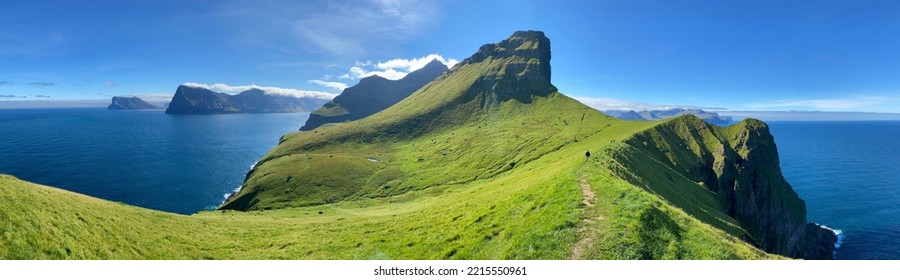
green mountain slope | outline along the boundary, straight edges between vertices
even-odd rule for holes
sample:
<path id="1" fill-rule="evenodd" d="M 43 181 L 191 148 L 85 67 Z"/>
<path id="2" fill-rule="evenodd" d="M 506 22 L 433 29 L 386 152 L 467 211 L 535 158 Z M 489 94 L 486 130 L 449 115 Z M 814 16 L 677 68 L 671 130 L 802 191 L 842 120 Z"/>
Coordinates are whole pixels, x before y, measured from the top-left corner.
<path id="1" fill-rule="evenodd" d="M 808 245 L 827 239 L 806 228 L 803 204 L 767 160 L 778 156 L 757 122 L 749 121 L 727 128 L 711 126 L 688 116 L 657 122 L 617 120 L 557 92 L 550 82 L 550 42 L 540 31 L 516 32 L 510 39 L 481 47 L 477 53 L 397 104 L 361 120 L 289 134 L 249 172 L 243 188 L 222 206 L 222 210 L 181 216 L 107 202 L 0 176 L 0 198 L 14 203 L 0 205 L 0 258 L 346 258 L 447 259 L 734 259 L 781 258 L 766 251 L 797 257 L 808 251 L 831 253 L 825 248 Z M 748 196 L 741 191 L 744 186 L 757 190 Z M 71 242 L 55 237 L 61 234 L 75 238 Z"/>

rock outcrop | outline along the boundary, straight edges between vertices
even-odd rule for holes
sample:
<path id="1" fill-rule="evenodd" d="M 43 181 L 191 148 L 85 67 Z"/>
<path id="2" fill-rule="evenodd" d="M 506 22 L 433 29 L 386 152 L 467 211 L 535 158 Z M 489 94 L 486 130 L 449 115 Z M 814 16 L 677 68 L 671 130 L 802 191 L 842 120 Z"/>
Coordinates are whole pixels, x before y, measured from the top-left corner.
<path id="1" fill-rule="evenodd" d="M 165 114 L 217 114 L 240 113 L 272 113 L 295 112 L 308 112 L 329 101 L 325 99 L 310 97 L 299 97 L 287 95 L 270 94 L 261 89 L 254 88 L 235 95 L 215 92 L 205 88 L 180 85 L 177 89 L 167 109 Z"/>
<path id="2" fill-rule="evenodd" d="M 162 108 L 149 103 L 145 101 L 138 97 L 129 97 L 113 96 L 110 104 L 106 109 L 113 110 L 126 110 L 149 109 L 162 109 Z"/>
<path id="3" fill-rule="evenodd" d="M 515 99 L 524 103 L 530 103 L 533 96 L 545 96 L 551 93 L 557 92 L 557 88 L 551 84 L 551 61 L 550 40 L 540 31 L 517 31 L 509 38 L 498 43 L 484 45 L 472 56 L 461 62 L 459 67 L 479 63 L 486 64 L 487 70 L 476 83 L 471 86 L 468 93 L 469 97 L 482 97 L 482 107 L 488 107 L 510 99 Z"/>

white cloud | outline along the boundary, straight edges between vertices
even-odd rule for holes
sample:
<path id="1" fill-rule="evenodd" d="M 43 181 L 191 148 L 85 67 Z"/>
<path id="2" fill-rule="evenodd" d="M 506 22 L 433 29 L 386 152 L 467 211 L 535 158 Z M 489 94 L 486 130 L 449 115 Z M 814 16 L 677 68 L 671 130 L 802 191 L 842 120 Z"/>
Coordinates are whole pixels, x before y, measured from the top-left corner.
<path id="1" fill-rule="evenodd" d="M 114 82 L 110 81 L 108 81 L 104 84 L 108 87 L 117 87 L 117 86 Z"/>
<path id="2" fill-rule="evenodd" d="M 451 68 L 460 62 L 459 60 L 451 58 L 446 58 L 438 54 L 430 54 L 422 57 L 409 59 L 401 58 L 392 59 L 385 62 L 372 63 L 371 61 L 362 62 L 357 61 L 354 66 L 350 68 L 348 73 L 340 75 L 339 78 L 344 79 L 358 79 L 376 75 L 392 80 L 397 80 L 402 78 L 411 72 L 421 69 L 431 61 L 436 60 Z"/>
<path id="3" fill-rule="evenodd" d="M 601 111 L 614 110 L 632 110 L 636 111 L 653 110 L 665 110 L 677 108 L 696 109 L 722 109 L 720 108 L 711 108 L 692 106 L 668 105 L 654 104 L 630 101 L 621 100 L 609 98 L 585 97 L 573 96 L 571 97 L 590 107 Z"/>
<path id="4" fill-rule="evenodd" d="M 252 89 L 258 89 L 263 90 L 266 94 L 313 98 L 324 99 L 331 99 L 337 95 L 335 94 L 318 91 L 313 91 L 274 87 L 267 87 L 255 85 L 232 86 L 220 83 L 216 83 L 211 85 L 202 83 L 187 82 L 181 85 L 190 87 L 203 88 L 218 92 L 233 94 Z"/>
<path id="5" fill-rule="evenodd" d="M 173 95 L 168 93 L 152 93 L 148 94 L 135 94 L 123 95 L 129 97 L 137 97 L 149 103 L 158 104 L 162 104 L 171 101 Z"/>
<path id="6" fill-rule="evenodd" d="M 410 59 L 393 59 L 386 62 L 380 62 L 376 64 L 376 67 L 380 69 L 397 69 L 404 70 L 407 72 L 411 72 L 422 68 L 430 62 L 434 60 L 437 60 L 451 68 L 456 65 L 460 61 L 450 58 L 448 59 L 438 54 L 430 54 L 423 57 Z"/>
<path id="7" fill-rule="evenodd" d="M 715 111 L 720 113 L 740 111 L 811 111 L 834 112 L 879 112 L 883 113 L 896 112 L 900 104 L 900 98 L 881 96 L 860 96 L 856 97 L 827 99 L 779 100 L 746 104 L 729 108 L 713 107 L 654 104 L 606 98 L 571 96 L 586 105 L 601 111 L 612 110 L 632 110 L 636 111 L 651 110 L 664 110 L 676 108 L 699 109 L 710 111 Z"/>
<path id="8" fill-rule="evenodd" d="M 348 87 L 347 83 L 335 82 L 328 81 L 322 80 L 310 80 L 307 82 L 314 84 L 322 86 L 336 89 L 340 91 L 342 91 Z"/>
<path id="9" fill-rule="evenodd" d="M 353 66 L 355 67 L 351 67 L 350 72 L 341 76 L 342 78 L 353 79 L 359 79 L 375 75 L 388 79 L 393 80 L 397 80 L 401 79 L 406 76 L 410 72 L 401 72 L 394 69 L 389 69 L 382 71 L 371 71 L 363 69 L 364 68 Z"/>
<path id="10" fill-rule="evenodd" d="M 238 33 L 234 35 L 235 39 L 241 42 L 274 48 L 289 53 L 300 51 L 323 53 L 330 53 L 338 56 L 355 57 L 392 49 L 396 46 L 415 39 L 428 28 L 442 19 L 441 3 L 431 0 L 386 0 L 364 1 L 298 1 L 274 0 L 247 5 L 245 2 L 233 1 L 214 13 L 223 22 L 236 23 L 234 28 Z"/>

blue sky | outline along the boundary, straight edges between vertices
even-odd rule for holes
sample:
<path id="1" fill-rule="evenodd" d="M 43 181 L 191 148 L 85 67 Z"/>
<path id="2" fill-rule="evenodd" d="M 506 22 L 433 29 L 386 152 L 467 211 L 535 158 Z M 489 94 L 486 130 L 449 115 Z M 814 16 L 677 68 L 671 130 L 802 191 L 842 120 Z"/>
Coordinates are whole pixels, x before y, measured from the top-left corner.
<path id="1" fill-rule="evenodd" d="M 428 61 L 422 58 L 435 53 L 449 63 L 472 55 L 482 44 L 500 41 L 517 30 L 542 29 L 552 41 L 553 83 L 562 91 L 594 106 L 646 108 L 662 105 L 679 105 L 736 110 L 784 110 L 900 112 L 900 1 L 739 1 L 584 1 L 382 1 L 8 1 L 0 11 L 0 101 L 25 100 L 75 100 L 106 99 L 112 95 L 171 95 L 178 85 L 190 82 L 233 91 L 255 85 L 307 93 L 339 93 L 341 87 L 355 84 L 359 77 L 379 73 L 397 77 Z"/>

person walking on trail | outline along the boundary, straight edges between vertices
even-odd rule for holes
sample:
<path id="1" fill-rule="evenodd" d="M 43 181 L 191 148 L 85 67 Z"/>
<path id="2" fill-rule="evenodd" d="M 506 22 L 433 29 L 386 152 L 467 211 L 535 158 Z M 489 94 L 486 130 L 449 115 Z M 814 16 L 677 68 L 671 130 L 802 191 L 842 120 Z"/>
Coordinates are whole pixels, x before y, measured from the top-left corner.
<path id="1" fill-rule="evenodd" d="M 585 153 L 586 161 L 590 158 L 591 154 L 589 150 Z"/>

